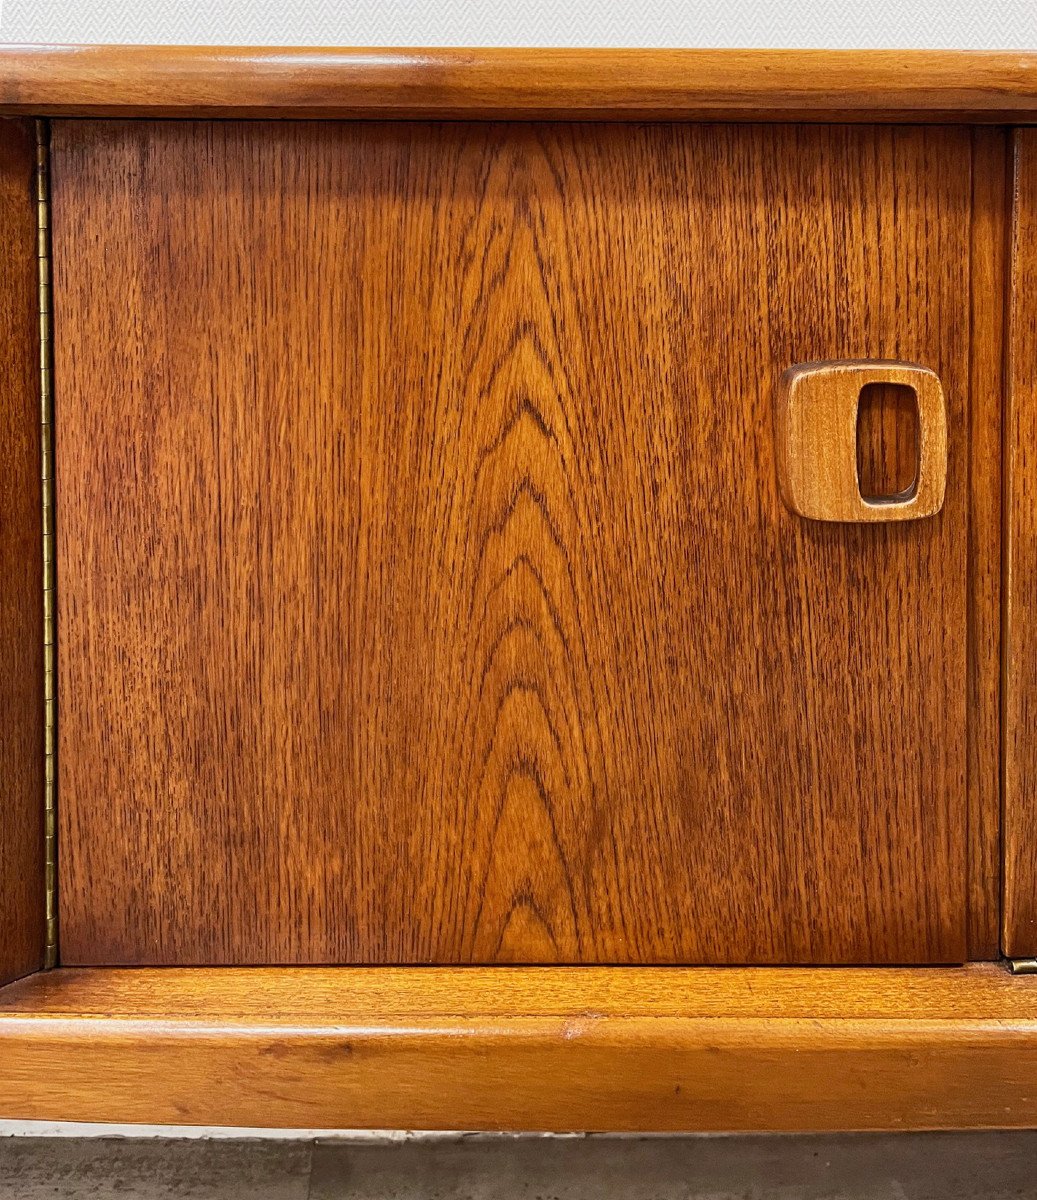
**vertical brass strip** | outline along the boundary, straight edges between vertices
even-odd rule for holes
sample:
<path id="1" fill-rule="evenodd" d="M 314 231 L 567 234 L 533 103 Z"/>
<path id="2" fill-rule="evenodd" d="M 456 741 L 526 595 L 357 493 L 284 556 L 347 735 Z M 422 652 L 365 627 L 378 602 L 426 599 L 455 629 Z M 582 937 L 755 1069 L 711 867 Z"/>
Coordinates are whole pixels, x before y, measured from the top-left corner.
<path id="1" fill-rule="evenodd" d="M 46 121 L 38 119 L 36 123 L 36 164 L 35 179 L 37 226 L 41 423 L 42 569 L 44 693 L 44 781 L 46 945 L 44 965 L 48 970 L 57 964 L 57 843 L 56 808 L 56 654 L 53 420 L 53 388 L 49 173 L 48 130 Z"/>

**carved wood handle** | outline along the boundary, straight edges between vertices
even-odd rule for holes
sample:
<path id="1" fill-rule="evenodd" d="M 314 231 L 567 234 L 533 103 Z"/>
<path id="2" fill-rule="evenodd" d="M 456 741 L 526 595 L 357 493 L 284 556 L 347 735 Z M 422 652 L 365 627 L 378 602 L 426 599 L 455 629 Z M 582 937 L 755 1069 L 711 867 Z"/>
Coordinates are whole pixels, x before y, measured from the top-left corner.
<path id="1" fill-rule="evenodd" d="M 947 426 L 944 393 L 937 375 L 927 368 L 911 363 L 861 360 L 797 364 L 783 374 L 779 387 L 776 427 L 778 478 L 783 501 L 790 510 L 807 519 L 846 522 L 881 522 L 917 519 L 937 514 L 944 502 L 947 468 Z M 916 482 L 910 494 L 876 498 L 862 496 L 857 471 L 857 416 L 861 392 L 869 383 L 907 386 L 914 394 L 918 410 L 918 466 Z"/>

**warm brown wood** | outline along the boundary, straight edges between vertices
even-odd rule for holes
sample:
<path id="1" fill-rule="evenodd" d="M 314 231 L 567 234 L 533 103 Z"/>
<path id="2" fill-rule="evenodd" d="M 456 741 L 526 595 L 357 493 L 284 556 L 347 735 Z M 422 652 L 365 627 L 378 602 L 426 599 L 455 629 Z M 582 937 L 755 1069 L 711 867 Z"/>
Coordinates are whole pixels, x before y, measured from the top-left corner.
<path id="1" fill-rule="evenodd" d="M 971 242 L 971 387 L 969 425 L 970 518 L 969 522 L 968 699 L 969 958 L 997 959 L 1001 942 L 1001 743 L 1000 720 L 1001 686 L 1001 575 L 1003 362 L 1005 350 L 1007 248 L 1010 204 L 1007 131 L 977 128 L 974 136 L 972 237 Z"/>
<path id="2" fill-rule="evenodd" d="M 934 516 L 943 505 L 947 473 L 947 436 L 945 399 L 939 379 L 930 369 L 913 364 L 877 361 L 803 363 L 787 369 L 780 382 L 777 401 L 776 453 L 781 494 L 790 511 L 808 520 L 867 523 L 912 520 Z M 863 493 L 858 474 L 858 409 L 865 388 L 887 385 L 913 393 L 918 432 L 918 465 L 913 486 L 904 493 L 870 499 Z"/>
<path id="3" fill-rule="evenodd" d="M 971 134 L 964 130 L 659 126 L 260 125 L 57 122 L 53 150 L 57 321 L 63 960 L 70 963 L 365 961 L 953 961 L 965 956 L 965 676 Z M 909 359 L 933 368 L 947 391 L 951 440 L 946 504 L 937 518 L 897 526 L 818 526 L 788 514 L 778 497 L 772 444 L 776 384 L 788 364 L 839 357 Z"/>
<path id="4" fill-rule="evenodd" d="M 663 1018 L 814 1020 L 1014 1021 L 1037 1022 L 1037 977 L 1013 976 L 999 964 L 971 964 L 966 967 L 915 968 L 699 967 L 471 967 L 73 968 L 44 972 L 0 990 L 0 1015 L 103 1018 L 137 1021 L 178 1018 L 189 1024 L 217 1021 L 283 1025 L 328 1025 L 340 1021 L 392 1027 L 411 1022 L 456 1019 L 556 1017 L 656 1019 Z"/>
<path id="5" fill-rule="evenodd" d="M 0 120 L 0 455 L 0 983 L 39 968 L 45 941 L 43 855 L 43 724 L 42 535 L 41 531 L 39 341 L 36 211 L 34 192 L 35 138 L 31 122 Z"/>
<path id="6" fill-rule="evenodd" d="M 1037 978 L 1012 977 L 996 966 L 921 969 L 479 969 L 65 970 L 32 978 L 0 992 L 0 1117 L 257 1126 L 575 1130 L 789 1130 L 1032 1127 L 1037 1123 Z"/>
<path id="7" fill-rule="evenodd" d="M 807 50 L 365 49 L 14 45 L 0 48 L 0 112 L 82 116 L 225 116 L 646 119 L 727 120 L 847 120 L 1029 122 L 1037 116 L 1037 54 L 1012 52 Z"/>
<path id="8" fill-rule="evenodd" d="M 1008 362 L 1008 404 L 1005 445 L 1004 800 L 1004 949 L 1010 957 L 1028 957 L 1037 954 L 1037 717 L 1037 517 L 1037 245 L 1037 138 L 1029 130 L 1014 134 L 1014 171 Z"/>
<path id="9" fill-rule="evenodd" d="M 910 388 L 895 384 L 874 383 L 863 386 L 860 394 L 856 422 L 856 463 L 858 484 L 862 497 L 871 500 L 909 492 L 917 483 L 919 453 L 918 407 L 915 395 Z"/>

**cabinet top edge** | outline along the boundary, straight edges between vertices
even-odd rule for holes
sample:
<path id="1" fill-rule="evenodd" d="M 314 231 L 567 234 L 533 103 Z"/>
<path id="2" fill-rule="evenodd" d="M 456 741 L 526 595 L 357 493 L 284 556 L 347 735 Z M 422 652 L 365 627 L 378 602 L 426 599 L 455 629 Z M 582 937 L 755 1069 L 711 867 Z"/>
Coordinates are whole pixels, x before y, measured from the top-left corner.
<path id="1" fill-rule="evenodd" d="M 136 117 L 401 118 L 456 119 L 719 120 L 1027 123 L 1037 121 L 1037 51 L 671 50 L 411 48 L 311 48 L 0 44 L 0 115 Z"/>

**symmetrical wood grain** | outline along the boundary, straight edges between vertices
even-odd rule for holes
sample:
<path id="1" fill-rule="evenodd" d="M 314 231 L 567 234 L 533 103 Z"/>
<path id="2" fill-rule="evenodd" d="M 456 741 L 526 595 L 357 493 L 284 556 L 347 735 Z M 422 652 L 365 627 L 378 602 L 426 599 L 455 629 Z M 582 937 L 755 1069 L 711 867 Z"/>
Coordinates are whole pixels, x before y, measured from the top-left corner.
<path id="1" fill-rule="evenodd" d="M 63 961 L 70 962 L 859 962 L 960 960 L 965 954 L 967 430 L 969 391 L 971 136 L 967 130 L 658 126 L 268 125 L 57 122 L 53 142 L 57 304 Z M 777 380 L 790 363 L 833 358 L 895 358 L 931 366 L 946 388 L 949 422 L 948 495 L 938 517 L 894 526 L 820 526 L 787 513 L 777 493 L 772 432 Z"/>
<path id="2" fill-rule="evenodd" d="M 1008 370 L 1008 407 L 1005 442 L 1005 615 L 1003 732 L 1004 744 L 1004 855 L 1003 946 L 1009 957 L 1037 955 L 1037 744 L 1037 519 L 1037 243 L 1037 134 L 1026 129 L 1014 133 L 1014 204 L 1012 225 Z"/>
<path id="3" fill-rule="evenodd" d="M 0 120 L 0 551 L 0 983 L 40 967 L 45 938 L 43 842 L 43 647 L 38 283 L 35 198 L 34 193 L 35 141 L 31 122 Z"/>
<path id="4" fill-rule="evenodd" d="M 16 46 L 0 47 L 0 112 L 77 116 L 538 118 L 609 119 L 932 121 L 1025 122 L 1037 115 L 1037 55 L 1014 52 L 807 50 L 654 50 L 413 48 L 385 49 L 141 46 Z"/>
<path id="5" fill-rule="evenodd" d="M 1037 979 L 1013 978 L 996 966 L 917 969 L 580 968 L 60 970 L 0 990 L 0 1117 L 100 1121 L 326 1127 L 696 1131 L 1033 1127 L 1037 1122 Z"/>

